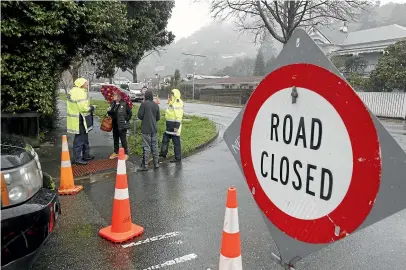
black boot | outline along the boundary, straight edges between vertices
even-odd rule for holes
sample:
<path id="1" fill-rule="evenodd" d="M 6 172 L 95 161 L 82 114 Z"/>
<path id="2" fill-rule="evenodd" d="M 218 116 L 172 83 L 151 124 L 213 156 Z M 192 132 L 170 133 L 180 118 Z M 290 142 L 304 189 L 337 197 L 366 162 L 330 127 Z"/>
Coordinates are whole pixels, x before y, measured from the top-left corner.
<path id="1" fill-rule="evenodd" d="M 180 163 L 181 161 L 181 159 L 177 159 L 175 158 L 170 161 L 172 163 Z"/>
<path id="2" fill-rule="evenodd" d="M 137 172 L 142 171 L 148 171 L 148 169 L 144 162 L 142 162 L 140 166 L 137 170 Z"/>
<path id="3" fill-rule="evenodd" d="M 89 163 L 87 161 L 83 160 L 76 160 L 74 163 L 78 165 L 86 165 Z"/>
<path id="4" fill-rule="evenodd" d="M 88 161 L 96 159 L 94 158 L 96 157 L 92 155 L 89 155 L 83 159 L 87 161 Z"/>

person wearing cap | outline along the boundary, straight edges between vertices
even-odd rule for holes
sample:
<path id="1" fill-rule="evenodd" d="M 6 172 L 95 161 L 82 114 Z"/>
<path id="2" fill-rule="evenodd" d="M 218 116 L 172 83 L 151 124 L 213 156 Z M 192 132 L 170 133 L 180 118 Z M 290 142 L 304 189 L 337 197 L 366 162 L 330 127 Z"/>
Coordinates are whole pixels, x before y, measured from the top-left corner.
<path id="1" fill-rule="evenodd" d="M 173 160 L 171 160 L 172 163 L 181 162 L 181 142 L 180 138 L 182 126 L 183 113 L 184 113 L 183 106 L 184 108 L 183 102 L 181 99 L 181 92 L 177 89 L 173 89 L 171 92 L 171 99 L 168 107 L 165 114 L 166 122 L 166 131 L 164 132 L 161 147 L 160 156 L 165 158 L 168 152 L 169 142 L 172 138 L 175 156 Z"/>
<path id="2" fill-rule="evenodd" d="M 69 92 L 67 96 L 67 132 L 75 135 L 73 143 L 74 163 L 81 165 L 87 165 L 87 161 L 94 159 L 94 156 L 90 155 L 90 149 L 88 135 L 89 131 L 93 129 L 93 118 L 94 106 L 90 105 L 87 92 L 88 82 L 85 78 L 78 78 L 74 83 L 74 87 Z"/>

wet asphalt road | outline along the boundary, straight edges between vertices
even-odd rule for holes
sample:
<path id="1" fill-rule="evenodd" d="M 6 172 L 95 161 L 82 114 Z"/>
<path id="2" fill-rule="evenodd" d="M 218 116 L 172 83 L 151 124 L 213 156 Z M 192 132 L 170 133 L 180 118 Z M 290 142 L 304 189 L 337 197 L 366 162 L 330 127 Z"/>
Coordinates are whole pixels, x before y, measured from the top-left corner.
<path id="1" fill-rule="evenodd" d="M 258 209 L 247 188 L 241 173 L 221 136 L 225 129 L 233 120 L 240 109 L 188 103 L 185 107 L 185 113 L 204 115 L 218 123 L 220 130 L 220 137 L 207 149 L 184 160 L 182 165 L 164 164 L 159 170 L 140 173 L 129 172 L 129 189 L 133 222 L 145 227 L 145 234 L 129 242 L 136 242 L 135 246 L 124 247 L 112 244 L 96 235 L 99 229 L 110 224 L 112 204 L 114 193 L 114 175 L 108 175 L 99 182 L 85 185 L 84 191 L 76 196 L 62 198 L 62 214 L 53 234 L 33 269 L 114 269 L 204 269 L 218 269 L 219 251 L 224 217 L 226 193 L 229 186 L 235 185 L 238 191 L 239 209 L 239 219 L 242 242 L 243 267 L 250 270 L 263 269 L 282 269 L 270 259 L 272 252 L 277 253 L 277 249 L 267 229 Z M 308 257 L 298 263 L 295 269 L 405 269 L 406 257 L 406 211 L 402 211 Z M 385 124 L 406 151 L 405 123 L 393 121 Z"/>

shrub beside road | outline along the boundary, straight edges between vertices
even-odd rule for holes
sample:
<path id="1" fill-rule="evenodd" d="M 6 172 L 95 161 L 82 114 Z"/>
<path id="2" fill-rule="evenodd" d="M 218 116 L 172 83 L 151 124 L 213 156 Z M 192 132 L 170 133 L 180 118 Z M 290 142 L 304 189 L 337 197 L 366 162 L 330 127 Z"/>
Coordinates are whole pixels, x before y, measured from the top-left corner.
<path id="1" fill-rule="evenodd" d="M 185 156 L 192 153 L 201 146 L 215 138 L 217 134 L 216 124 L 212 121 L 205 117 L 193 116 L 185 114 L 183 118 L 181 139 L 182 141 L 182 155 Z M 130 135 L 128 139 L 128 142 L 131 153 L 138 156 L 142 155 L 141 125 L 141 121 L 137 119 L 136 124 L 136 134 L 133 133 L 133 126 L 131 123 L 132 129 L 129 131 Z M 96 106 L 95 114 L 101 121 L 106 114 L 107 109 L 110 105 L 104 100 L 91 100 L 91 104 Z M 166 121 L 165 116 L 165 108 L 161 108 L 161 118 L 158 124 L 158 133 L 159 143 L 162 139 L 162 135 L 165 130 L 165 125 Z M 139 105 L 135 103 L 132 110 L 133 112 L 132 123 L 135 118 L 136 120 Z M 173 148 L 172 141 L 169 150 L 168 156 L 173 156 Z M 60 94 L 60 100 L 66 100 L 66 94 Z"/>

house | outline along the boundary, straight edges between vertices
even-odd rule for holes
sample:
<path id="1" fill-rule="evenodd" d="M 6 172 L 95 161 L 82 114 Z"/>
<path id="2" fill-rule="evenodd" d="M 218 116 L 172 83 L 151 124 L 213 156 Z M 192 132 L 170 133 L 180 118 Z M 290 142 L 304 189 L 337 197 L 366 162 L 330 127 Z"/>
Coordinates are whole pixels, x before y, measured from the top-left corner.
<path id="1" fill-rule="evenodd" d="M 214 79 L 227 78 L 230 76 L 218 76 L 208 75 L 190 74 L 186 74 L 186 78 L 184 79 L 188 80 L 192 80 L 194 75 L 195 80 L 197 79 L 201 80 L 202 79 Z"/>
<path id="2" fill-rule="evenodd" d="M 253 76 L 251 77 L 231 77 L 215 78 L 199 79 L 195 79 L 195 90 L 210 89 L 253 89 L 261 82 L 264 77 L 260 76 Z M 180 84 L 181 87 L 185 87 L 189 88 L 193 86 L 193 81 L 185 81 Z"/>
<path id="3" fill-rule="evenodd" d="M 395 24 L 357 31 L 352 31 L 351 27 L 345 24 L 337 29 L 323 28 L 318 28 L 314 27 L 309 30 L 309 34 L 326 55 L 349 55 L 347 56 L 357 55 L 361 56 L 367 61 L 367 65 L 363 74 L 368 74 L 373 70 L 374 70 L 379 58 L 383 53 L 387 47 L 403 39 L 406 39 L 406 27 Z"/>

